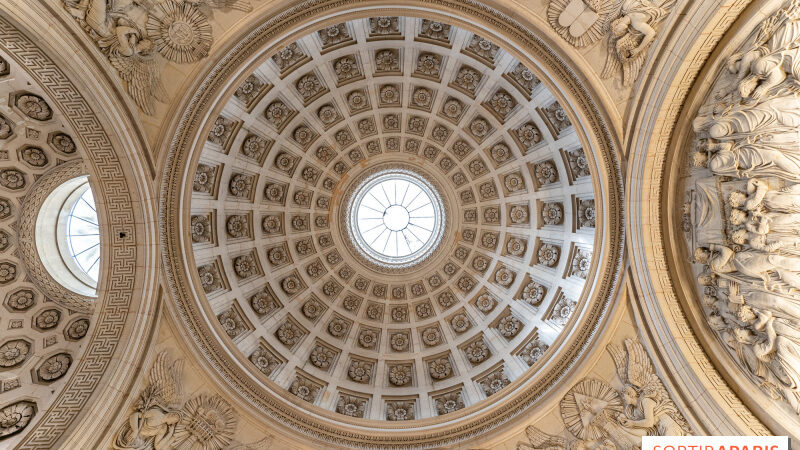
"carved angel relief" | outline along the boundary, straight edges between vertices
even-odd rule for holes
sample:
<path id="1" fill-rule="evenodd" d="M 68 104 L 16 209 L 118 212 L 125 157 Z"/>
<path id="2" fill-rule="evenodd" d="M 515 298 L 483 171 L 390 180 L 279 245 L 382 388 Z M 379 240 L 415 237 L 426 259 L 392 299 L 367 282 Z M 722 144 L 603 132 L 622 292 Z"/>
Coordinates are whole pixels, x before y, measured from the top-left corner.
<path id="1" fill-rule="evenodd" d="M 127 422 L 117 434 L 113 445 L 116 449 L 161 450 L 176 448 L 202 448 L 207 450 L 228 448 L 231 444 L 237 421 L 236 413 L 227 401 L 216 395 L 201 394 L 184 401 L 182 377 L 183 360 L 171 362 L 166 352 L 160 352 L 150 370 L 148 384 L 143 390 Z"/>
<path id="2" fill-rule="evenodd" d="M 65 0 L 64 7 L 74 17 L 109 60 L 127 86 L 127 92 L 145 114 L 153 115 L 155 111 L 155 101 L 167 102 L 167 94 L 161 80 L 161 67 L 163 63 L 158 56 L 177 63 L 191 63 L 208 56 L 213 39 L 208 17 L 209 11 L 214 8 L 225 8 L 249 12 L 252 6 L 245 0 Z"/>
<path id="3" fill-rule="evenodd" d="M 686 182 L 688 198 L 685 215 L 689 224 L 687 238 L 698 283 L 697 287 L 708 322 L 746 376 L 773 399 L 781 401 L 800 415 L 800 285 L 800 159 L 800 139 L 797 132 L 800 118 L 800 0 L 791 0 L 761 23 L 738 52 L 730 56 L 712 88 L 713 93 L 699 111 L 693 123 L 695 134 L 693 161 L 695 166 Z"/>
<path id="4" fill-rule="evenodd" d="M 630 86 L 639 75 L 646 59 L 647 51 L 654 40 L 656 35 L 655 27 L 669 15 L 677 0 L 618 0 L 614 1 L 592 0 L 551 0 L 547 11 L 548 21 L 555 31 L 571 44 L 579 48 L 591 45 L 605 36 L 608 44 L 608 54 L 600 77 L 611 78 L 622 72 L 623 85 Z"/>
<path id="5" fill-rule="evenodd" d="M 623 385 L 622 390 L 617 390 L 605 382 L 597 379 L 585 379 L 573 386 L 560 402 L 561 417 L 568 432 L 563 436 L 550 435 L 533 426 L 527 426 L 526 431 L 529 443 L 518 443 L 517 450 L 594 449 L 623 449 L 638 448 L 642 436 L 691 435 L 688 425 L 669 396 L 661 381 L 655 373 L 654 368 L 642 344 L 638 340 L 626 339 L 624 349 L 613 345 L 607 347 L 616 366 L 618 376 Z"/>

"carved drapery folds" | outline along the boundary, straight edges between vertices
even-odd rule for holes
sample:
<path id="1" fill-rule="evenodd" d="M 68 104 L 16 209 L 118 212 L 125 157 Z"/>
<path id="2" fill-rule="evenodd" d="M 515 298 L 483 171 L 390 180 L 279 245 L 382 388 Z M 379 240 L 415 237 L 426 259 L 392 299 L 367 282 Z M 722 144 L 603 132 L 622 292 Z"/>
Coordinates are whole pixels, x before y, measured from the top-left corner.
<path id="1" fill-rule="evenodd" d="M 127 422 L 117 433 L 112 446 L 117 449 L 157 450 L 172 448 L 194 448 L 215 449 L 230 448 L 237 421 L 236 413 L 229 403 L 216 395 L 200 394 L 184 400 L 183 360 L 171 361 L 167 352 L 160 352 L 150 370 L 148 383 L 142 391 Z"/>
<path id="2" fill-rule="evenodd" d="M 736 53 L 729 56 L 706 103 L 701 107 L 693 123 L 695 134 L 693 161 L 694 167 L 686 182 L 687 198 L 683 213 L 688 226 L 686 235 L 698 284 L 697 289 L 708 323 L 744 374 L 767 394 L 800 414 L 800 285 L 800 183 L 800 139 L 797 132 L 800 121 L 799 69 L 797 63 L 800 52 L 800 4 L 795 0 L 786 3 L 759 26 Z"/>

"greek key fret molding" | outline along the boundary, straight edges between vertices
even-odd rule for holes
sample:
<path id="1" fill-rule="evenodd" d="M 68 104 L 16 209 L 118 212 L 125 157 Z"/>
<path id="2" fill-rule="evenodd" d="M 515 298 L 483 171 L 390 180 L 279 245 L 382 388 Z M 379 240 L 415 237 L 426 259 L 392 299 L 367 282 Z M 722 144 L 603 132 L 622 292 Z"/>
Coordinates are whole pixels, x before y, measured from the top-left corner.
<path id="1" fill-rule="evenodd" d="M 36 79 L 47 95 L 60 110 L 74 131 L 89 160 L 90 173 L 97 174 L 97 186 L 102 194 L 104 207 L 98 212 L 105 215 L 106 222 L 115 224 L 109 230 L 109 270 L 101 284 L 106 292 L 99 297 L 97 307 L 102 313 L 86 345 L 85 356 L 78 361 L 71 377 L 48 409 L 38 413 L 17 448 L 52 448 L 68 431 L 80 414 L 85 411 L 89 398 L 94 394 L 110 367 L 129 319 L 128 313 L 132 303 L 134 290 L 146 287 L 136 279 L 137 263 L 143 256 L 136 244 L 142 238 L 137 231 L 137 214 L 123 164 L 117 155 L 109 137 L 86 100 L 62 70 L 19 29 L 5 18 L 0 17 L 0 46 Z M 140 313 L 153 306 L 150 302 L 151 290 L 137 295 L 147 307 L 138 309 Z"/>
<path id="2" fill-rule="evenodd" d="M 683 436 L 692 434 L 690 427 L 670 397 L 661 380 L 655 371 L 649 356 L 639 339 L 625 339 L 624 348 L 611 344 L 606 347 L 617 369 L 616 374 L 623 387 L 619 390 L 611 386 L 607 381 L 588 377 L 578 382 L 565 394 L 560 403 L 560 415 L 566 430 L 562 435 L 551 435 L 532 425 L 526 426 L 527 443 L 518 443 L 517 450 L 585 448 L 624 449 L 639 448 L 642 436 Z"/>

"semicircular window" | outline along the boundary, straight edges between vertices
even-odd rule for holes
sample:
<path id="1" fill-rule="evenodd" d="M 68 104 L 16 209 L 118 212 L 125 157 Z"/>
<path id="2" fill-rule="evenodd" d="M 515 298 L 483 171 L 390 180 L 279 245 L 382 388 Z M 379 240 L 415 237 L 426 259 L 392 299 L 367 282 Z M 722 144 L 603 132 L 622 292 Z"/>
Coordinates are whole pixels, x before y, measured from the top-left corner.
<path id="1" fill-rule="evenodd" d="M 100 273 L 101 263 L 100 228 L 93 193 L 86 175 L 65 181 L 48 195 L 39 212 L 36 225 L 36 247 L 43 264 L 52 277 L 64 287 L 80 295 L 95 296 Z"/>
<path id="2" fill-rule="evenodd" d="M 98 219 L 95 207 L 93 194 L 87 182 L 79 188 L 82 192 L 78 197 L 66 217 L 66 227 L 65 238 L 67 246 L 67 252 L 75 265 L 82 275 L 86 275 L 96 286 L 99 274 L 100 244 Z"/>

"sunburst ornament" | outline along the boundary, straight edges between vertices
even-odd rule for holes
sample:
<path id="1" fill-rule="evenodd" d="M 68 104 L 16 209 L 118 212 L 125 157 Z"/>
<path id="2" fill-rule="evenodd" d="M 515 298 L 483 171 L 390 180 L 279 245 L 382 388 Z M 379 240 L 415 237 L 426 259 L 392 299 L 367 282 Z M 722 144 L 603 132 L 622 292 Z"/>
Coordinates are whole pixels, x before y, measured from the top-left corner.
<path id="1" fill-rule="evenodd" d="M 167 59 L 179 63 L 190 63 L 198 60 L 208 55 L 212 42 L 212 32 L 207 17 L 198 10 L 195 5 L 187 2 L 179 3 L 169 0 L 157 5 L 149 16 L 146 27 L 149 36 L 158 52 Z"/>
<path id="2" fill-rule="evenodd" d="M 560 402 L 561 415 L 564 423 L 569 431 L 579 439 L 588 440 L 598 440 L 604 438 L 607 432 L 606 428 L 608 422 L 613 422 L 618 415 L 624 413 L 624 408 L 618 392 L 606 383 L 595 379 L 585 379 L 572 387 Z"/>
<path id="3" fill-rule="evenodd" d="M 237 422 L 236 414 L 228 402 L 217 395 L 201 395 L 186 402 L 181 412 L 182 419 L 175 429 L 175 439 L 173 443 L 176 449 L 211 450 L 229 448 Z"/>

